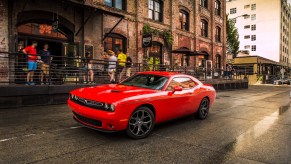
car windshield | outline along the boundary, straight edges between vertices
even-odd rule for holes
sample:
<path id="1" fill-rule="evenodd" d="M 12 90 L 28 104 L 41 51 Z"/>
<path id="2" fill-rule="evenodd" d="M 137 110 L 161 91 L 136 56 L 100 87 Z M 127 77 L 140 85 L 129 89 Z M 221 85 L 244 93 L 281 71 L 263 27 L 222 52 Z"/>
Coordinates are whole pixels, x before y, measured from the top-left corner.
<path id="1" fill-rule="evenodd" d="M 155 75 L 145 74 L 137 74 L 127 79 L 120 84 L 122 85 L 133 86 L 145 88 L 157 90 L 162 90 L 162 89 L 165 85 L 168 79 L 168 77 Z"/>

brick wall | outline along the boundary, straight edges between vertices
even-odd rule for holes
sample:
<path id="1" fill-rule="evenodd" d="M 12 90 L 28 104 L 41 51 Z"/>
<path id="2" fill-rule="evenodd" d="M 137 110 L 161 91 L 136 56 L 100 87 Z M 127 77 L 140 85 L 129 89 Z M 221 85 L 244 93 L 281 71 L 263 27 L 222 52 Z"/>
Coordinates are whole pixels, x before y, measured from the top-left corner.
<path id="1" fill-rule="evenodd" d="M 8 4 L 7 0 L 0 0 L 0 52 L 6 52 L 9 50 L 8 39 Z M 7 56 L 8 58 L 8 55 L 3 53 L 0 53 L 0 82 L 3 81 L 8 81 L 8 73 L 9 68 L 8 64 L 9 62 Z"/>
<path id="2" fill-rule="evenodd" d="M 171 30 L 173 34 L 174 40 L 172 47 L 173 50 L 183 47 L 186 47 L 193 51 L 197 51 L 201 50 L 205 51 L 209 54 L 209 58 L 215 62 L 215 55 L 220 54 L 222 58 L 222 65 L 224 65 L 225 47 L 225 0 L 220 0 L 222 4 L 222 16 L 218 17 L 214 15 L 214 0 L 208 1 L 209 9 L 205 9 L 199 6 L 199 0 L 163 0 L 163 22 L 157 22 L 148 18 L 148 0 L 127 0 L 127 10 L 124 11 L 108 7 L 104 5 L 104 0 L 89 0 L 85 2 L 87 5 L 113 13 L 117 13 L 125 16 L 125 19 L 112 31 L 127 38 L 127 51 L 132 57 L 135 62 L 142 62 L 144 51 L 142 47 L 142 28 L 145 23 L 149 23 L 151 27 L 162 30 Z M 54 0 L 52 1 L 32 1 L 25 6 L 24 11 L 37 10 L 47 11 L 57 13 L 75 25 L 74 38 L 74 42 L 79 44 L 79 53 L 83 53 L 84 44 L 93 45 L 94 47 L 94 58 L 101 59 L 101 54 L 104 50 L 104 46 L 102 40 L 105 34 L 118 22 L 119 18 L 108 14 L 102 14 L 101 12 L 97 12 L 91 16 L 89 20 L 84 27 L 84 31 L 81 31 L 77 36 L 76 33 L 82 26 L 82 21 L 87 19 L 90 15 L 92 11 L 85 9 L 84 17 L 82 19 L 82 12 L 81 8 L 58 1 Z M 179 26 L 179 8 L 189 12 L 190 22 L 190 27 L 189 31 L 181 30 Z M 200 37 L 200 20 L 203 18 L 207 19 L 209 23 L 209 38 Z M 15 11 L 13 17 L 13 24 L 17 25 L 17 16 L 19 12 L 21 12 L 24 6 L 24 1 L 15 1 Z M 222 43 L 216 43 L 214 38 L 216 25 L 222 28 Z M 164 45 L 162 54 L 164 62 L 169 62 L 171 56 L 169 51 Z M 159 37 L 153 37 L 153 41 L 155 41 L 165 45 L 164 40 Z M 194 58 L 192 56 L 189 63 L 193 64 Z M 2 24 L 0 27 L 7 27 L 7 25 Z M 14 34 L 17 35 L 17 31 L 15 27 Z M 53 3 L 53 7 L 46 7 Z M 173 56 L 182 56 L 178 54 L 173 54 Z"/>

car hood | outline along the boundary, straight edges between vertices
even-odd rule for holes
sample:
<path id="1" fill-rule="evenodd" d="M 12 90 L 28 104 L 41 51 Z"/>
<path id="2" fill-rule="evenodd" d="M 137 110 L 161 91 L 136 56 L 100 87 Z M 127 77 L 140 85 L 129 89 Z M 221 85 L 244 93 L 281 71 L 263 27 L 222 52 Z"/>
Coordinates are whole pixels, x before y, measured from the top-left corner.
<path id="1" fill-rule="evenodd" d="M 160 91 L 148 89 L 131 86 L 128 86 L 116 84 L 109 84 L 107 85 L 103 85 L 94 87 L 90 87 L 77 89 L 71 92 L 71 94 L 73 94 L 79 97 L 91 100 L 109 103 L 112 103 L 133 97 L 135 96 L 140 97 L 139 95 L 144 95 L 145 98 L 147 94 L 149 94 L 156 93 Z"/>

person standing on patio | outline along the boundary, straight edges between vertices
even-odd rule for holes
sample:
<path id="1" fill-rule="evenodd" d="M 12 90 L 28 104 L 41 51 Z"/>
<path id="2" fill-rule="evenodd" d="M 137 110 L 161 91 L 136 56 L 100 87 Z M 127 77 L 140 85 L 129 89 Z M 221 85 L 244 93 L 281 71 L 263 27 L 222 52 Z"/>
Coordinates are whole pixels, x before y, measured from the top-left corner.
<path id="1" fill-rule="evenodd" d="M 132 65 L 132 60 L 130 56 L 128 56 L 126 60 L 126 76 L 127 78 L 131 76 L 131 71 L 132 67 L 131 69 Z"/>
<path id="2" fill-rule="evenodd" d="M 119 76 L 119 82 L 120 82 L 122 78 L 124 73 L 124 69 L 126 64 L 127 55 L 120 50 L 118 48 L 117 52 L 118 56 L 118 60 L 117 73 Z"/>
<path id="3" fill-rule="evenodd" d="M 114 52 L 110 50 L 109 49 L 108 53 L 110 56 L 108 60 L 108 72 L 110 80 L 111 83 L 115 83 L 116 80 L 115 79 L 116 65 L 117 59 Z"/>
<path id="4" fill-rule="evenodd" d="M 35 83 L 33 81 L 34 72 L 36 71 L 37 67 L 37 52 L 36 48 L 37 46 L 37 42 L 35 41 L 33 41 L 31 45 L 32 46 L 26 46 L 28 47 L 24 48 L 22 52 L 25 54 L 27 54 L 28 64 L 28 70 L 26 82 L 26 85 L 35 85 Z"/>
<path id="5" fill-rule="evenodd" d="M 50 65 L 52 58 L 49 50 L 48 49 L 49 47 L 47 43 L 45 43 L 44 46 L 43 50 L 40 50 L 39 52 L 41 59 L 41 85 L 44 85 L 44 78 L 46 79 L 46 83 L 48 83 L 49 77 L 49 73 Z"/>
<path id="6" fill-rule="evenodd" d="M 91 54 L 88 52 L 86 52 L 84 61 L 83 65 L 84 63 L 84 67 L 83 70 L 84 68 L 83 81 L 85 83 L 87 83 L 88 80 L 88 84 L 93 84 L 94 82 L 94 77 L 93 66 L 93 62 Z"/>

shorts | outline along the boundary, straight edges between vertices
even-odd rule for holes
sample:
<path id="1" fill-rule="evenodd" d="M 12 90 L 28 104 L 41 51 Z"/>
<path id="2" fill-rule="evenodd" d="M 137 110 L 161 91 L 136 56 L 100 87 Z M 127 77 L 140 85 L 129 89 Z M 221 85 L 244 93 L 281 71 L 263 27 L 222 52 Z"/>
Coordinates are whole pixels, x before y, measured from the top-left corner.
<path id="1" fill-rule="evenodd" d="M 28 71 L 36 71 L 37 69 L 37 62 L 31 61 L 29 61 L 28 64 Z"/>
<path id="2" fill-rule="evenodd" d="M 49 65 L 47 64 L 42 63 L 41 66 L 41 71 L 42 71 L 44 75 L 48 75 L 49 73 Z"/>
<path id="3" fill-rule="evenodd" d="M 131 68 L 126 68 L 126 76 L 129 77 L 131 76 Z"/>
<path id="4" fill-rule="evenodd" d="M 117 72 L 118 74 L 123 72 L 124 68 L 124 66 L 122 66 L 118 65 L 117 68 Z"/>
<path id="5" fill-rule="evenodd" d="M 112 68 L 109 68 L 108 71 L 109 73 L 113 73 L 116 72 L 116 69 Z"/>

